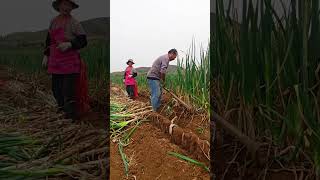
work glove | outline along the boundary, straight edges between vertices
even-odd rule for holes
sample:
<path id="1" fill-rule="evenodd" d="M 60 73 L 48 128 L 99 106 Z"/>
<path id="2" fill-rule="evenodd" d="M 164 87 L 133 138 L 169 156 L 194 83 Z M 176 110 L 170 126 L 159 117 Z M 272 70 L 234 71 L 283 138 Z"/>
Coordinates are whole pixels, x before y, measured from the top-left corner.
<path id="1" fill-rule="evenodd" d="M 42 65 L 43 68 L 47 68 L 48 58 L 47 56 L 43 56 Z"/>
<path id="2" fill-rule="evenodd" d="M 59 50 L 60 48 L 60 51 L 64 52 L 65 51 L 72 47 L 72 46 L 71 42 L 61 42 L 63 43 L 59 43 L 57 47 Z"/>

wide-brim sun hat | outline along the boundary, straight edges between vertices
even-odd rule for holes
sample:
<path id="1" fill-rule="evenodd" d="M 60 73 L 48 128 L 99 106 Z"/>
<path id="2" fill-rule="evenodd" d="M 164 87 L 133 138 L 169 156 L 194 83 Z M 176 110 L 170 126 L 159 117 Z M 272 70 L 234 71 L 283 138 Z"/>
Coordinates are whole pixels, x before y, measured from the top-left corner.
<path id="1" fill-rule="evenodd" d="M 59 4 L 63 1 L 68 1 L 72 4 L 73 8 L 74 9 L 79 8 L 79 5 L 73 0 L 56 0 L 52 2 L 52 6 L 55 10 L 59 12 Z"/>
<path id="2" fill-rule="evenodd" d="M 127 66 L 130 61 L 132 64 L 135 64 L 132 59 L 130 59 L 126 62 Z"/>

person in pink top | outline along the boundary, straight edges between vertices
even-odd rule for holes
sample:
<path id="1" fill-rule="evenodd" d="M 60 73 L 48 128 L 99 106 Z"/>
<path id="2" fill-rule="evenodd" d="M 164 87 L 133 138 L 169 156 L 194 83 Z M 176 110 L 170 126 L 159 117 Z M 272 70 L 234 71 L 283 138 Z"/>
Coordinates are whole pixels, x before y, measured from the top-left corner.
<path id="1" fill-rule="evenodd" d="M 126 87 L 126 92 L 127 90 L 128 95 L 131 99 L 135 99 L 138 95 L 137 87 L 137 83 L 135 79 L 135 78 L 137 75 L 137 71 L 133 68 L 133 64 L 135 64 L 132 59 L 129 59 L 126 64 L 129 66 L 125 69 L 124 77 L 123 81 Z"/>
<path id="2" fill-rule="evenodd" d="M 56 0 L 51 4 L 55 10 L 60 13 L 51 21 L 46 40 L 46 46 L 42 63 L 43 66 L 47 68 L 48 73 L 52 75 L 52 91 L 58 105 L 58 112 L 64 111 L 66 116 L 64 117 L 73 120 L 79 119 L 77 111 L 77 85 L 80 75 L 80 70 L 82 63 L 79 50 L 87 45 L 86 33 L 80 23 L 71 15 L 71 11 L 79 7 L 73 0 Z"/>

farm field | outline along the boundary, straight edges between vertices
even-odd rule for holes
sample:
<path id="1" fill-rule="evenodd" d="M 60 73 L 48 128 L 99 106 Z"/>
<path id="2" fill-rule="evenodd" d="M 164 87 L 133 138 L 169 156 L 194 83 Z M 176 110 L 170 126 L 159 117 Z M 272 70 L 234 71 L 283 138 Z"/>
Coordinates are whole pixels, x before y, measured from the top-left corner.
<path id="1" fill-rule="evenodd" d="M 207 51 L 202 51 L 202 55 L 200 61 L 196 63 L 195 56 L 188 56 L 184 59 L 178 62 L 178 66 L 166 76 L 166 86 L 177 94 L 182 99 L 189 104 L 193 106 L 193 110 L 188 110 L 176 101 L 170 94 L 163 90 L 162 102 L 159 113 L 152 112 L 149 100 L 150 94 L 146 84 L 146 71 L 138 73 L 137 79 L 139 90 L 139 97 L 135 100 L 130 100 L 127 96 L 124 86 L 122 83 L 123 73 L 115 73 L 111 74 L 110 99 L 111 116 L 110 121 L 110 154 L 111 152 L 110 163 L 110 179 L 187 179 L 210 179 L 210 140 L 209 103 L 208 99 L 209 95 L 209 71 L 208 67 L 209 59 Z M 172 129 L 172 124 L 176 125 Z"/>
<path id="2" fill-rule="evenodd" d="M 104 40 L 90 41 L 90 46 L 82 50 L 81 56 L 86 62 L 88 70 L 90 105 L 92 110 L 81 117 L 80 121 L 73 123 L 63 118 L 63 114 L 58 114 L 56 108 L 56 104 L 51 91 L 51 81 L 50 77 L 45 70 L 41 68 L 42 54 L 41 48 L 37 47 L 26 47 L 5 49 L 1 47 L 0 66 L 0 127 L 1 131 L 0 136 L 0 179 L 82 179 L 103 179 L 108 177 L 109 161 L 108 159 L 109 153 L 108 123 L 106 119 L 108 99 L 108 75 L 109 61 L 108 46 Z"/>
<path id="3" fill-rule="evenodd" d="M 241 12 L 236 10 L 234 1 L 219 1 L 215 2 L 215 13 L 211 13 L 212 27 L 213 31 L 211 37 L 213 58 L 212 62 L 213 82 L 211 101 L 215 104 L 214 110 L 220 118 L 216 118 L 217 124 L 216 146 L 214 146 L 215 157 L 212 162 L 218 165 L 214 171 L 217 179 L 236 179 L 241 176 L 248 180 L 295 179 L 319 179 L 320 169 L 320 146 L 319 125 L 320 115 L 319 106 L 320 94 L 319 83 L 320 71 L 318 43 L 319 39 L 319 1 L 296 1 L 286 0 L 280 1 L 244 0 L 236 6 L 241 9 L 245 9 Z M 225 126 L 225 122 L 232 124 L 237 132 Z"/>
<path id="4" fill-rule="evenodd" d="M 106 171 L 108 165 L 107 156 L 109 148 L 108 143 L 107 124 L 102 113 L 92 111 L 82 118 L 80 122 L 72 123 L 68 120 L 64 119 L 62 114 L 57 114 L 55 106 L 55 101 L 50 91 L 46 86 L 47 76 L 33 77 L 22 74 L 13 74 L 8 67 L 2 65 L 0 68 L 0 127 L 1 131 L 0 138 L 0 179 L 40 179 L 53 178 L 62 179 L 85 178 L 93 179 L 98 177 L 102 178 L 107 176 Z"/>

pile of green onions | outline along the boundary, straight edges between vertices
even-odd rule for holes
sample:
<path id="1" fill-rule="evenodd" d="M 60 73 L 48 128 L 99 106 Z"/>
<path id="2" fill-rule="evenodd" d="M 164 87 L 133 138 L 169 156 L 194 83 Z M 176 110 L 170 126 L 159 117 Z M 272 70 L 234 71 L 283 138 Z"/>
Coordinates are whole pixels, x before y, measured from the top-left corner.
<path id="1" fill-rule="evenodd" d="M 124 166 L 125 170 L 125 173 L 128 177 L 129 169 L 129 164 L 128 159 L 124 152 L 123 148 L 128 145 L 129 145 L 130 138 L 142 121 L 138 120 L 137 119 L 134 114 L 128 113 L 126 112 L 127 108 L 126 105 L 123 105 L 114 101 L 110 101 L 110 131 L 111 135 L 110 137 L 113 141 L 114 142 L 118 142 L 118 146 L 119 152 L 123 161 Z"/>
<path id="2" fill-rule="evenodd" d="M 30 164 L 27 168 L 20 169 L 18 167 L 24 164 L 28 164 L 28 162 L 32 162 L 34 160 L 34 156 L 38 151 L 41 147 L 38 142 L 32 139 L 23 136 L 16 133 L 1 133 L 0 136 L 0 179 L 27 179 L 44 178 L 48 176 L 55 175 L 63 173 L 67 170 L 67 167 L 62 166 L 50 167 L 34 167 Z"/>

